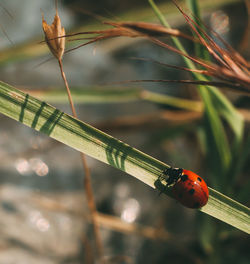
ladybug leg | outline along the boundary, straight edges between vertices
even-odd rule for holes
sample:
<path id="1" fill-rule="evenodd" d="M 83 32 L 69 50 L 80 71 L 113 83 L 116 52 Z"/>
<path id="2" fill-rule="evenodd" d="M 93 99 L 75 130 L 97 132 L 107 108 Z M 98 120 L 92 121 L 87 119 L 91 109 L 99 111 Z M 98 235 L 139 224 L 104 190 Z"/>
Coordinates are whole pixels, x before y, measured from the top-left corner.
<path id="1" fill-rule="evenodd" d="M 160 191 L 159 193 L 159 197 L 162 193 L 164 193 L 166 189 L 166 185 L 165 185 L 161 182 L 166 178 L 162 175 L 160 175 L 157 180 L 156 180 L 154 184 L 156 188 L 156 189 Z"/>

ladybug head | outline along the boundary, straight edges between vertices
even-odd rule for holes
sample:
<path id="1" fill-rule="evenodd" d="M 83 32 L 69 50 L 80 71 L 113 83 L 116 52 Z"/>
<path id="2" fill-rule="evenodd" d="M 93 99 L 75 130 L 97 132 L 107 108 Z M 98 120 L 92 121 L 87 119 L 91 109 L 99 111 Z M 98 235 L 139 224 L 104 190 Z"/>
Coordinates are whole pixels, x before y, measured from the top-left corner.
<path id="1" fill-rule="evenodd" d="M 171 167 L 167 169 L 163 172 L 168 176 L 167 183 L 168 186 L 176 183 L 181 177 L 183 173 L 183 169 L 179 168 L 173 168 Z"/>

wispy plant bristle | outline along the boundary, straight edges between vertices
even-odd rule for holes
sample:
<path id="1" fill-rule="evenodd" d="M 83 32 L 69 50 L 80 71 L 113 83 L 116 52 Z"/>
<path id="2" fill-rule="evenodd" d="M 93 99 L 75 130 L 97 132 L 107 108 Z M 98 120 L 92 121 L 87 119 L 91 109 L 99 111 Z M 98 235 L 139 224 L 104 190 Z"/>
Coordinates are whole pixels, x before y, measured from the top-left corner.
<path id="1" fill-rule="evenodd" d="M 249 66 L 245 59 L 219 36 L 218 34 L 212 31 L 212 35 L 222 42 L 226 48 L 221 47 L 189 16 L 174 2 L 183 15 L 193 32 L 195 33 L 196 37 L 185 34 L 176 29 L 169 29 L 163 26 L 157 24 L 141 22 L 103 22 L 113 27 L 109 29 L 75 33 L 77 34 L 69 35 L 66 37 L 84 36 L 89 35 L 90 37 L 77 38 L 77 40 L 91 39 L 86 42 L 68 51 L 71 51 L 94 42 L 110 38 L 125 36 L 134 38 L 137 37 L 143 37 L 153 42 L 158 45 L 168 49 L 189 59 L 203 68 L 202 74 L 214 77 L 216 81 L 210 81 L 210 86 L 216 86 L 219 88 L 227 88 L 236 92 L 242 93 L 250 95 L 250 79 Z M 205 61 L 194 56 L 185 54 L 181 51 L 158 38 L 168 36 L 184 38 L 194 42 L 198 42 L 205 47 L 214 59 L 213 63 L 209 61 Z M 191 69 L 187 69 L 189 72 Z"/>

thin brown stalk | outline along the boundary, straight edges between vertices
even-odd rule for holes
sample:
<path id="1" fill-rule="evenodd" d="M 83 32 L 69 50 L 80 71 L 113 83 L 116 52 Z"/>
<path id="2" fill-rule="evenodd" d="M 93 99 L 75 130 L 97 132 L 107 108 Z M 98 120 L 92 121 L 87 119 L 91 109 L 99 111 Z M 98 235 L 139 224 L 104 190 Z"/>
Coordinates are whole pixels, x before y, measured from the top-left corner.
<path id="1" fill-rule="evenodd" d="M 216 86 L 219 88 L 227 88 L 237 92 L 249 95 L 250 90 L 249 63 L 236 51 L 215 32 L 211 29 L 210 31 L 214 37 L 222 43 L 225 47 L 220 47 L 214 39 L 189 16 L 185 13 L 175 0 L 172 1 L 183 15 L 196 37 L 191 37 L 177 30 L 171 30 L 156 24 L 141 22 L 104 22 L 104 23 L 114 27 L 109 29 L 85 32 L 80 32 L 65 36 L 66 37 L 81 35 L 95 35 L 90 37 L 82 38 L 88 41 L 67 51 L 68 52 L 98 41 L 121 36 L 130 37 L 130 38 L 141 37 L 146 38 L 157 45 L 172 51 L 190 60 L 194 63 L 202 68 L 197 70 L 189 69 L 182 67 L 176 67 L 176 69 L 199 73 L 208 76 L 215 78 L 215 80 L 206 82 L 204 80 L 201 82 L 193 82 L 193 84 L 201 84 L 205 85 Z M 162 40 L 157 37 L 168 36 L 167 35 L 189 39 L 194 42 L 198 42 L 205 47 L 214 59 L 213 63 L 209 61 L 205 61 L 185 53 Z M 188 83 L 185 79 L 181 83 Z M 165 63 L 165 66 L 171 67 L 171 66 Z M 208 28 L 206 24 L 204 28 Z M 158 63 L 163 65 L 163 63 Z"/>
<path id="2" fill-rule="evenodd" d="M 0 29 L 7 39 L 8 39 L 11 44 L 14 44 L 10 38 L 9 37 L 3 26 L 0 24 Z M 15 19 L 14 18 L 10 12 L 7 10 L 9 9 L 7 9 L 1 4 L 0 3 L 0 7 L 4 10 L 6 14 L 8 14 L 11 19 Z"/>
<path id="3" fill-rule="evenodd" d="M 0 6 L 6 13 L 7 14 L 8 14 L 11 19 L 14 19 L 14 16 L 9 12 L 7 8 L 5 8 L 1 3 Z"/>
<path id="4" fill-rule="evenodd" d="M 177 66 L 165 63 L 149 58 L 133 57 L 131 57 L 131 59 L 143 61 L 146 61 L 150 62 L 167 67 L 180 70 L 192 72 L 198 73 L 210 76 L 212 75 L 211 72 L 210 72 L 206 70 L 195 69 L 191 69 L 186 67 Z"/>
<path id="5" fill-rule="evenodd" d="M 152 23 L 142 22 L 110 22 L 104 21 L 103 24 L 109 25 L 115 27 L 111 29 L 110 29 L 80 32 L 70 34 L 66 34 L 66 35 L 62 37 L 73 37 L 79 35 L 86 35 L 95 34 L 104 35 L 108 37 L 120 36 L 123 35 L 131 37 L 145 36 L 158 37 L 163 37 L 170 36 L 181 37 L 189 40 L 193 42 L 199 41 L 198 40 L 198 39 L 188 35 L 184 33 L 177 29 L 169 29 L 161 25 Z M 76 39 L 71 39 L 74 40 Z"/>
<path id="6" fill-rule="evenodd" d="M 99 260 L 100 259 L 104 264 L 103 253 L 103 246 L 101 241 L 101 237 L 99 227 L 99 225 L 97 221 L 97 211 L 96 207 L 92 188 L 91 183 L 91 177 L 89 168 L 86 159 L 85 155 L 82 153 L 80 153 L 81 158 L 83 166 L 85 176 L 84 179 L 84 186 L 85 188 L 87 201 L 90 212 L 92 222 L 93 226 L 93 230 L 95 238 L 96 247 Z M 65 74 L 63 70 L 62 60 L 58 59 L 60 71 L 67 91 L 68 97 L 70 104 L 73 116 L 77 119 L 77 116 L 72 97 L 68 83 Z"/>
<path id="7" fill-rule="evenodd" d="M 5 36 L 12 45 L 15 44 L 13 42 L 8 35 L 4 28 L 0 25 L 0 29 Z"/>
<path id="8" fill-rule="evenodd" d="M 105 214 L 101 213 L 97 213 L 97 219 L 98 223 L 105 229 L 107 229 L 129 235 L 137 235 L 152 240 L 167 241 L 171 240 L 172 242 L 175 240 L 178 241 L 178 239 L 176 240 L 176 236 L 169 233 L 166 229 L 162 228 L 144 225 L 143 224 L 129 223 L 122 221 L 120 217 Z M 34 194 L 32 200 L 33 198 L 34 203 L 38 205 L 42 208 L 46 210 L 51 211 L 65 213 L 78 218 L 84 219 L 89 222 L 91 221 L 91 217 L 90 217 L 88 212 L 82 211 L 84 210 L 77 205 L 72 207 L 70 204 L 65 204 L 64 199 L 60 199 L 61 195 L 53 195 L 53 197 L 46 197 L 40 194 Z M 82 195 L 75 194 L 74 199 L 79 199 Z M 184 240 L 188 240 L 188 237 L 182 238 Z M 86 239 L 85 236 L 82 236 L 82 239 Z M 56 197 L 57 199 L 53 199 Z"/>
<path id="9" fill-rule="evenodd" d="M 202 61 L 198 58 L 196 58 L 187 54 L 186 54 L 178 49 L 168 44 L 163 42 L 156 38 L 150 38 L 151 41 L 156 44 L 174 52 L 189 59 L 194 62 L 208 69 L 209 70 L 214 71 L 216 70 L 214 66 L 213 68 L 213 65 L 209 63 L 206 63 Z"/>
<path id="10" fill-rule="evenodd" d="M 222 37 L 218 38 L 218 34 L 214 34 L 214 32 L 211 32 L 230 50 L 228 51 L 220 47 L 193 19 L 184 12 L 181 8 L 176 2 L 177 1 L 173 0 L 173 2 L 182 14 L 191 28 L 195 33 L 198 37 L 200 41 L 207 49 L 212 56 L 216 59 L 218 63 L 221 63 L 224 67 L 232 70 L 236 75 L 237 76 L 242 79 L 247 79 L 249 82 L 249 76 L 246 76 L 245 72 L 242 69 L 243 65 L 237 65 L 240 63 L 239 59 L 241 56 L 236 52 L 232 52 L 233 50 L 229 45 L 225 45 L 226 41 L 222 41 Z M 201 32 L 205 37 L 205 38 L 199 33 L 198 28 Z"/>
<path id="11" fill-rule="evenodd" d="M 164 26 L 152 23 L 142 22 L 104 22 L 104 24 L 110 25 L 121 30 L 128 30 L 128 29 L 135 34 L 142 36 L 161 37 L 168 36 L 181 37 L 189 40 L 193 42 L 199 41 L 196 39 L 192 36 L 185 34 L 179 30 L 177 29 L 172 29 L 164 27 Z"/>
<path id="12" fill-rule="evenodd" d="M 61 74 L 67 91 L 68 97 L 72 112 L 73 116 L 77 119 L 77 116 L 73 101 L 68 83 L 65 74 L 63 70 L 62 57 L 64 53 L 65 49 L 65 29 L 62 27 L 60 18 L 58 14 L 57 1 L 55 1 L 56 12 L 53 23 L 51 25 L 47 24 L 46 19 L 45 21 L 43 13 L 42 15 L 42 25 L 45 36 L 45 41 L 51 52 L 58 61 Z M 96 219 L 97 212 L 95 204 L 94 197 L 91 185 L 91 180 L 90 171 L 84 154 L 82 153 L 80 154 L 85 174 L 84 180 L 84 184 L 86 192 L 86 196 L 89 209 L 93 226 L 94 237 L 98 258 L 104 264 L 103 252 L 103 248 L 102 244 L 99 230 L 99 226 Z"/>
<path id="13" fill-rule="evenodd" d="M 62 77 L 66 88 L 69 101 L 71 107 L 72 113 L 74 117 L 77 117 L 76 111 L 74 106 L 72 96 L 70 90 L 65 74 L 63 70 L 62 60 L 60 59 L 58 59 L 59 66 Z"/>
<path id="14" fill-rule="evenodd" d="M 84 253 L 85 251 L 84 262 L 82 263 L 93 264 L 94 264 L 94 258 L 91 246 L 89 242 L 89 241 L 85 235 L 82 235 L 81 239 L 82 243 L 84 246 Z"/>
<path id="15" fill-rule="evenodd" d="M 98 222 L 102 223 L 106 228 L 110 228 L 117 231 L 127 234 L 139 235 L 153 240 L 160 240 L 165 241 L 169 240 L 174 239 L 172 234 L 167 231 L 163 229 L 155 228 L 150 226 L 146 226 L 137 224 L 133 224 L 120 221 L 122 220 L 118 217 L 112 216 L 104 214 L 98 213 Z"/>
<path id="16" fill-rule="evenodd" d="M 250 94 L 250 88 L 241 86 L 237 83 L 224 82 L 210 81 L 182 80 L 178 80 L 154 79 L 146 79 L 142 80 L 128 80 L 117 82 L 113 82 L 108 84 L 118 84 L 137 83 L 148 83 L 146 82 L 155 83 L 161 82 L 170 83 L 175 83 L 192 84 L 197 85 L 208 86 L 206 85 L 215 86 L 224 89 L 234 91 L 238 91 L 236 92 L 241 93 L 249 96 Z"/>

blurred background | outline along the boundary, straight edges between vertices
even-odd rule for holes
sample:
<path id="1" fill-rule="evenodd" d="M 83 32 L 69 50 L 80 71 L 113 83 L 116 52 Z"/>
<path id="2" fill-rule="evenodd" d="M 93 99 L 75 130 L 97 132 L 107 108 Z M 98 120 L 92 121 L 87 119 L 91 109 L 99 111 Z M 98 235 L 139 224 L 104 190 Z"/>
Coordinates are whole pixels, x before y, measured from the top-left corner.
<path id="1" fill-rule="evenodd" d="M 241 169 L 234 181 L 228 180 L 230 186 L 220 182 L 219 176 L 210 171 L 206 162 L 207 154 L 202 143 L 202 113 L 178 109 L 172 105 L 165 105 L 127 96 L 117 97 L 112 95 L 141 90 L 151 91 L 183 98 L 199 100 L 195 87 L 162 83 L 115 85 L 110 83 L 126 80 L 159 79 L 187 79 L 187 73 L 157 65 L 151 62 L 131 59 L 135 57 L 152 59 L 174 65 L 183 65 L 182 58 L 167 50 L 141 39 L 118 38 L 86 46 L 64 55 L 63 64 L 70 86 L 83 92 L 85 99 L 77 100 L 77 111 L 80 119 L 98 128 L 156 158 L 176 167 L 182 167 L 195 171 L 205 179 L 210 186 L 249 206 L 249 155 L 248 151 L 242 152 Z M 0 114 L 0 264 L 18 263 L 63 263 L 67 264 L 96 263 L 92 227 L 86 202 L 83 184 L 84 175 L 78 152 Z M 99 222 L 105 258 L 109 263 L 176 263 L 250 263 L 249 238 L 246 234 L 195 210 L 186 209 L 176 202 L 120 171 L 87 157 L 87 161 L 91 171 L 93 189 L 97 208 L 100 213 Z M 49 25 L 54 20 L 55 6 L 53 0 L 1 0 L 0 5 L 0 80 L 21 89 L 30 91 L 67 113 L 71 113 L 66 97 L 57 62 L 48 51 L 47 47 L 41 42 L 44 38 L 41 23 L 42 12 Z M 147 1 L 139 0 L 118 1 L 110 0 L 67 0 L 59 2 L 59 14 L 66 32 L 77 32 L 103 28 L 102 21 L 137 21 L 158 22 Z M 216 31 L 248 60 L 250 55 L 247 36 L 248 14 L 244 1 L 205 1 L 199 1 L 203 18 L 206 24 Z M 188 32 L 183 18 L 169 1 L 158 1 L 172 27 Z M 249 97 L 227 92 L 227 96 L 244 116 L 246 138 L 249 133 Z M 60 91 L 60 97 L 51 97 L 43 91 Z M 189 43 L 184 46 L 192 53 L 194 47 Z M 77 44 L 69 41 L 68 48 Z M 246 146 L 250 148 L 248 139 Z"/>

